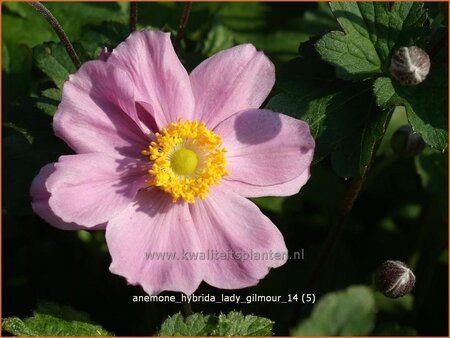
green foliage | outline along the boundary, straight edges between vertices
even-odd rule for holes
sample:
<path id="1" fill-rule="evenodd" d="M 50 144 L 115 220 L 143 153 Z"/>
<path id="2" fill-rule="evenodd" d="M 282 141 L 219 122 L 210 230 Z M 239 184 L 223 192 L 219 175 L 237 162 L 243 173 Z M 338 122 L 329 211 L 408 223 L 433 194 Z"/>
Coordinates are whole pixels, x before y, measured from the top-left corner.
<path id="1" fill-rule="evenodd" d="M 50 88 L 43 91 L 36 104 L 38 108 L 48 115 L 53 116 L 61 99 L 61 92 L 59 89 L 55 88 Z"/>
<path id="2" fill-rule="evenodd" d="M 262 197 L 260 198 L 256 198 L 252 199 L 253 202 L 261 208 L 265 210 L 271 211 L 277 213 L 281 213 L 283 210 L 283 201 L 286 199 L 282 197 Z"/>
<path id="3" fill-rule="evenodd" d="M 323 64 L 309 42 L 300 47 L 300 57 L 286 64 L 281 70 L 278 77 L 280 87 L 284 90 L 269 101 L 267 108 L 299 118 L 309 123 L 312 134 L 316 141 L 315 159 L 316 163 L 331 154 L 333 167 L 340 176 L 347 177 L 355 176 L 365 171 L 371 159 L 376 146 L 382 137 L 390 116 L 390 112 L 380 112 L 373 103 L 370 84 L 355 84 L 339 80 L 334 77 L 333 69 Z"/>
<path id="4" fill-rule="evenodd" d="M 316 47 L 323 60 L 337 66 L 336 72 L 338 76 L 345 79 L 358 80 L 381 77 L 375 81 L 374 92 L 378 105 L 383 108 L 390 109 L 394 106 L 403 105 L 406 109 L 409 121 L 416 132 L 420 134 L 429 145 L 439 150 L 447 149 L 447 103 L 446 94 L 448 90 L 447 83 L 447 60 L 445 51 L 432 60 L 432 70 L 428 78 L 423 84 L 413 87 L 407 87 L 392 83 L 390 79 L 382 76 L 389 76 L 390 60 L 394 51 L 402 46 L 422 45 L 429 31 L 424 25 L 427 19 L 427 13 L 421 2 L 398 2 L 393 4 L 391 9 L 388 3 L 371 2 L 330 3 L 331 8 L 344 32 L 330 32 L 317 42 Z"/>
<path id="5" fill-rule="evenodd" d="M 447 331 L 447 251 L 445 242 L 447 226 L 447 73 L 447 4 L 401 2 L 393 3 L 194 3 L 180 50 L 181 61 L 190 70 L 207 57 L 238 43 L 252 43 L 275 63 L 277 80 L 267 104 L 268 108 L 308 121 L 316 143 L 315 157 L 310 179 L 299 195 L 288 197 L 268 197 L 252 199 L 281 231 L 290 252 L 305 249 L 305 261 L 289 260 L 284 267 L 274 270 L 251 289 L 239 291 L 260 294 L 293 294 L 302 289 L 310 275 L 348 183 L 344 178 L 366 174 L 370 163 L 372 167 L 356 204 L 346 223 L 339 243 L 314 292 L 325 295 L 293 334 L 445 335 Z M 172 303 L 130 303 L 130 294 L 142 294 L 142 288 L 130 286 L 107 270 L 110 262 L 103 231 L 61 231 L 53 228 L 31 212 L 29 192 L 31 182 L 42 166 L 72 152 L 52 131 L 51 119 L 61 98 L 62 84 L 75 69 L 51 27 L 26 3 L 7 2 L 2 4 L 3 156 L 3 246 L 9 254 L 4 266 L 4 329 L 14 335 L 109 334 L 88 320 L 87 316 L 58 305 L 40 306 L 33 317 L 20 320 L 39 298 L 59 299 L 89 311 L 95 320 L 121 335 L 147 335 L 159 328 L 163 335 L 272 335 L 272 327 L 275 335 L 288 335 L 294 304 L 251 303 L 244 308 L 259 317 L 229 311 L 241 306 L 199 303 L 194 308 L 205 313 L 229 313 L 216 316 L 196 313 L 186 318 L 178 314 L 166 318 L 177 309 Z M 45 3 L 63 26 L 83 61 L 97 58 L 101 47 L 114 48 L 128 36 L 128 3 Z M 384 259 L 417 260 L 415 300 L 412 296 L 391 300 L 364 287 L 344 288 L 358 281 L 368 281 L 374 270 Z M 403 87 L 390 77 L 389 68 L 391 53 L 401 45 L 417 45 L 429 52 L 432 64 L 430 73 L 424 82 L 414 87 Z M 139 3 L 138 29 L 149 27 L 177 34 L 183 3 Z M 399 158 L 391 151 L 390 138 L 397 128 L 409 122 L 431 147 L 415 158 Z M 222 291 L 202 283 L 199 291 L 220 297 Z M 417 319 L 410 327 L 404 325 L 413 312 Z"/>
<path id="6" fill-rule="evenodd" d="M 389 66 L 392 53 L 399 47 L 414 45 L 422 38 L 425 32 L 421 27 L 427 18 L 427 14 L 423 7 L 423 3 L 415 2 L 395 2 L 390 9 L 389 3 L 373 2 L 333 2 L 330 6 L 344 32 L 330 32 L 317 42 L 316 48 L 324 60 L 338 67 L 337 73 L 341 78 L 357 80 L 376 77 L 387 71 Z"/>
<path id="7" fill-rule="evenodd" d="M 272 330 L 273 322 L 266 318 L 250 315 L 244 315 L 239 312 L 233 311 L 227 314 L 220 314 L 219 316 L 205 315 L 198 313 L 189 316 L 185 318 L 179 313 L 171 316 L 164 321 L 158 334 L 160 336 L 272 336 Z"/>
<path id="8" fill-rule="evenodd" d="M 181 313 L 178 313 L 172 316 L 171 316 L 164 321 L 158 334 L 160 336 L 206 336 L 211 334 L 214 328 L 217 324 L 217 320 L 214 316 L 197 313 L 191 315 L 185 319 Z"/>
<path id="9" fill-rule="evenodd" d="M 91 24 L 84 27 L 85 35 L 80 43 L 84 48 L 91 59 L 96 59 L 101 48 L 106 47 L 110 52 L 113 49 L 129 35 L 129 28 L 126 24 L 110 21 L 104 21 L 96 25 Z"/>
<path id="10" fill-rule="evenodd" d="M 434 153 L 426 154 L 416 157 L 415 162 L 418 174 L 419 174 L 423 185 L 427 192 L 434 196 L 437 199 L 440 213 L 443 220 L 447 219 L 448 211 L 448 192 L 447 188 L 448 186 L 448 152 L 444 153 Z"/>
<path id="11" fill-rule="evenodd" d="M 371 331 L 374 325 L 376 311 L 373 291 L 370 288 L 362 286 L 351 286 L 347 290 L 330 293 L 322 297 L 314 307 L 310 317 L 302 322 L 292 331 L 292 335 L 301 336 L 337 336 L 341 335 L 360 336 L 368 335 Z"/>
<path id="12" fill-rule="evenodd" d="M 77 70 L 76 69 L 65 48 L 61 43 L 46 43 L 33 48 L 33 54 L 37 67 L 43 71 L 54 83 L 59 88 L 61 88 L 65 80 L 67 80 L 69 75 Z M 76 46 L 76 51 L 82 61 L 86 59 L 84 51 L 80 46 Z"/>
<path id="13" fill-rule="evenodd" d="M 225 315 L 225 314 L 219 315 L 217 327 L 213 332 L 213 335 L 218 336 L 272 336 L 272 328 L 274 323 L 270 320 L 266 318 L 250 315 L 244 315 L 239 312 L 233 311 Z"/>
<path id="14" fill-rule="evenodd" d="M 420 134 L 426 143 L 439 150 L 445 150 L 448 146 L 448 117 L 447 110 L 448 100 L 447 95 L 448 89 L 447 76 L 448 78 L 447 57 L 447 51 L 442 49 L 441 53 L 434 58 L 430 73 L 424 82 L 414 87 L 405 87 L 400 85 L 389 78 L 385 77 L 381 77 L 376 80 L 374 84 L 374 92 L 377 99 L 377 104 L 383 108 L 387 108 L 397 105 L 404 106 L 406 110 L 408 119 L 412 126 L 414 131 Z"/>
<path id="15" fill-rule="evenodd" d="M 373 332 L 373 335 L 378 336 L 418 336 L 418 331 L 410 327 L 402 326 L 398 324 L 394 324 L 390 323 L 392 324 L 386 324 L 382 325 Z"/>
<path id="16" fill-rule="evenodd" d="M 2 326 L 5 331 L 17 336 L 111 336 L 112 334 L 101 327 L 92 323 L 86 313 L 79 312 L 70 307 L 48 302 L 43 302 L 38 305 L 37 310 L 33 312 L 33 317 L 22 319 L 16 317 L 12 317 L 3 319 Z"/>
<path id="17" fill-rule="evenodd" d="M 413 308 L 414 297 L 410 294 L 404 296 L 396 299 L 386 297 L 381 292 L 375 292 L 375 301 L 377 310 L 392 314 L 402 313 L 406 313 L 410 312 Z"/>
<path id="18" fill-rule="evenodd" d="M 216 25 L 211 28 L 204 42 L 202 49 L 202 53 L 207 56 L 211 56 L 220 51 L 233 46 L 233 34 L 229 29 L 224 26 L 220 25 Z"/>

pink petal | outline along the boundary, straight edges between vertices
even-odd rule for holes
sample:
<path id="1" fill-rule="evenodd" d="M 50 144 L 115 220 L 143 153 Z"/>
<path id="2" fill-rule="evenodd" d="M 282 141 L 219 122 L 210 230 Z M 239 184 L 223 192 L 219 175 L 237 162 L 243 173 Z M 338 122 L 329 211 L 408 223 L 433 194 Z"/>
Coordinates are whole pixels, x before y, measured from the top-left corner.
<path id="1" fill-rule="evenodd" d="M 128 72 L 134 84 L 136 101 L 142 101 L 151 105 L 157 123 L 160 128 L 170 122 L 174 122 L 179 118 L 192 119 L 194 108 L 194 100 L 188 74 L 180 62 L 173 48 L 170 38 L 170 34 L 155 31 L 145 30 L 140 32 L 134 32 L 112 52 L 107 62 L 111 64 L 119 66 Z"/>
<path id="2" fill-rule="evenodd" d="M 201 246 L 186 203 L 184 202 L 173 203 L 170 195 L 156 188 L 139 192 L 134 203 L 109 222 L 106 232 L 106 240 L 112 259 L 110 271 L 114 273 L 125 277 L 130 284 L 140 284 L 148 294 L 157 294 L 165 290 L 182 292 L 188 295 L 192 294 L 198 287 L 202 279 L 202 261 L 183 259 L 183 251 L 191 253 L 201 251 Z M 171 254 L 176 255 L 170 260 Z M 149 258 L 153 254 L 153 259 Z"/>
<path id="3" fill-rule="evenodd" d="M 290 181 L 284 183 L 278 184 L 273 185 L 263 186 L 254 185 L 238 181 L 230 181 L 226 179 L 226 178 L 222 180 L 221 185 L 234 192 L 242 196 L 250 198 L 262 197 L 271 196 L 291 196 L 297 194 L 310 178 L 310 169 L 304 171 L 301 175 L 294 179 Z"/>
<path id="4" fill-rule="evenodd" d="M 146 185 L 148 165 L 145 161 L 141 162 L 135 159 L 114 157 L 106 154 L 95 153 L 61 156 L 55 166 L 55 172 L 49 176 L 46 182 L 46 187 L 50 194 L 49 204 L 54 213 L 65 222 L 69 223 L 73 222 L 89 227 L 106 222 L 119 213 L 133 200 L 138 190 Z"/>
<path id="5" fill-rule="evenodd" d="M 238 113 L 219 124 L 214 131 L 220 135 L 226 150 L 227 166 L 226 168 L 230 175 L 224 178 L 229 181 L 240 182 L 249 185 L 264 187 L 283 184 L 296 179 L 309 169 L 312 160 L 315 145 L 308 126 L 305 122 L 267 110 L 252 109 Z M 305 184 L 304 180 L 293 181 L 297 185 L 291 189 L 295 191 L 300 188 L 299 184 Z M 264 190 L 253 192 L 257 195 L 264 195 Z"/>
<path id="6" fill-rule="evenodd" d="M 189 205 L 194 223 L 196 227 L 205 252 L 217 253 L 216 259 L 209 260 L 205 268 L 204 280 L 209 284 L 218 288 L 231 289 L 253 286 L 268 273 L 271 267 L 278 267 L 284 264 L 287 258 L 287 250 L 282 235 L 275 225 L 250 201 L 222 187 L 213 187 L 206 199 L 197 201 L 193 204 Z M 259 259 L 255 256 L 247 260 L 236 259 L 228 254 L 232 252 L 242 255 L 259 255 Z"/>
<path id="7" fill-rule="evenodd" d="M 210 128 L 214 128 L 217 124 L 233 114 L 244 109 L 259 108 L 270 92 L 275 82 L 275 71 L 274 66 L 268 58 L 261 52 L 257 52 L 254 46 L 250 44 L 243 44 L 220 52 L 204 61 L 192 71 L 190 77 L 196 102 L 195 113 L 199 115 L 198 119 L 204 121 Z"/>
<path id="8" fill-rule="evenodd" d="M 55 215 L 49 205 L 50 194 L 46 188 L 45 184 L 49 176 L 54 173 L 56 169 L 54 162 L 43 167 L 33 181 L 30 190 L 32 202 L 32 207 L 35 213 L 45 220 L 46 222 L 55 227 L 64 230 L 74 230 L 87 229 L 83 226 L 75 223 L 66 223 L 59 217 Z M 89 229 L 105 229 L 105 224 L 100 224 Z"/>
<path id="9" fill-rule="evenodd" d="M 126 72 L 105 62 L 96 60 L 85 63 L 78 72 L 70 76 L 68 81 L 64 84 L 62 96 L 62 100 L 54 117 L 54 128 L 56 135 L 60 137 L 74 150 L 79 153 L 103 152 L 112 154 L 120 153 L 126 156 L 141 157 L 140 151 L 148 147 L 149 139 L 144 133 L 149 132 L 138 119 L 134 99 L 133 86 Z"/>

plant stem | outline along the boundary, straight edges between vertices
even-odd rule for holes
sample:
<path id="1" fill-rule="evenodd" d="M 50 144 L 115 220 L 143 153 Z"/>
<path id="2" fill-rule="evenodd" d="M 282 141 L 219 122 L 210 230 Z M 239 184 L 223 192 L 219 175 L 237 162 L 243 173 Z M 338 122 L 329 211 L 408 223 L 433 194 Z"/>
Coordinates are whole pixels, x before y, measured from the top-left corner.
<path id="1" fill-rule="evenodd" d="M 174 49 L 177 54 L 178 54 L 180 44 L 185 31 L 192 5 L 192 2 L 186 2 L 184 5 L 183 12 L 181 17 L 177 34 L 176 39 L 174 45 Z"/>
<path id="2" fill-rule="evenodd" d="M 338 209 L 337 217 L 329 232 L 322 249 L 317 260 L 317 262 L 304 288 L 305 292 L 312 292 L 315 287 L 322 272 L 323 271 L 334 248 L 340 238 L 344 225 L 349 215 L 365 181 L 367 172 L 367 169 L 363 175 L 355 177 L 351 182 L 343 197 L 343 201 Z M 291 326 L 294 326 L 297 322 L 300 313 L 303 308 L 302 303 L 298 303 L 297 307 L 294 311 L 291 320 Z"/>
<path id="3" fill-rule="evenodd" d="M 187 302 L 183 301 L 182 304 L 183 315 L 185 318 L 193 314 L 193 312 L 192 307 L 190 302 Z"/>
<path id="4" fill-rule="evenodd" d="M 345 224 L 366 180 L 369 171 L 376 156 L 377 150 L 385 133 L 393 112 L 393 108 L 388 114 L 383 128 L 383 132 L 372 149 L 372 153 L 370 161 L 362 171 L 360 175 L 354 177 L 345 192 L 341 203 L 338 207 L 335 223 L 332 225 L 316 263 L 304 289 L 307 292 L 313 293 L 319 278 L 327 263 L 335 246 L 341 237 L 342 231 Z M 302 309 L 302 303 L 298 303 L 297 308 L 293 310 L 293 315 L 290 322 L 291 326 L 294 326 Z M 382 113 L 375 109 L 374 113 Z"/>
<path id="5" fill-rule="evenodd" d="M 38 2 L 27 2 L 32 7 L 50 24 L 62 43 L 66 50 L 73 63 L 77 69 L 81 66 L 81 62 L 65 32 L 57 20 L 52 14 L 42 3 Z"/>
<path id="6" fill-rule="evenodd" d="M 138 3 L 136 2 L 130 2 L 130 16 L 129 25 L 130 33 L 132 33 L 135 31 L 136 31 L 137 24 L 138 10 Z"/>

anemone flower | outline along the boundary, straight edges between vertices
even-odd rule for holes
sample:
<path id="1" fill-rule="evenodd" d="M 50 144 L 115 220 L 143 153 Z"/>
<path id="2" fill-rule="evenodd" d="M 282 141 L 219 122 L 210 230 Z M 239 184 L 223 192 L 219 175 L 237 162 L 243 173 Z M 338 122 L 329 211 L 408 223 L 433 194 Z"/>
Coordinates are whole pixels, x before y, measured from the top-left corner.
<path id="1" fill-rule="evenodd" d="M 271 91 L 275 81 L 274 66 L 265 55 L 250 44 L 239 45 L 216 54 L 198 65 L 189 75 L 179 61 L 167 33 L 146 30 L 133 33 L 110 53 L 102 53 L 101 59 L 87 62 L 65 82 L 60 103 L 53 119 L 54 133 L 66 142 L 77 154 L 61 156 L 56 163 L 45 165 L 32 183 L 31 192 L 33 210 L 50 224 L 63 230 L 84 229 L 105 229 L 107 246 L 112 259 L 110 271 L 125 278 L 132 285 L 140 284 L 148 294 L 157 294 L 165 290 L 179 291 L 191 295 L 202 281 L 219 288 L 232 289 L 255 285 L 273 268 L 283 265 L 287 258 L 285 242 L 279 230 L 247 197 L 286 196 L 297 193 L 309 178 L 314 145 L 308 126 L 305 122 L 265 109 L 258 109 Z"/>

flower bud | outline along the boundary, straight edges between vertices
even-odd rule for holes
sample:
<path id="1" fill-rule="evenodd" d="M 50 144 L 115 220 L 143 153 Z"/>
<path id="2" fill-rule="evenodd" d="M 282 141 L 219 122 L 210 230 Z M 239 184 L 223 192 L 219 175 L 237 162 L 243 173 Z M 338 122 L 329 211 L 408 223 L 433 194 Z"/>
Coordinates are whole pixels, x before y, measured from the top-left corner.
<path id="1" fill-rule="evenodd" d="M 408 124 L 403 126 L 396 130 L 391 139 L 391 146 L 394 151 L 399 155 L 405 157 L 410 157 L 415 156 L 421 153 L 425 147 L 425 143 L 422 138 L 419 134 L 413 132 L 412 126 Z"/>
<path id="2" fill-rule="evenodd" d="M 378 290 L 388 297 L 392 298 L 396 298 L 404 296 L 412 291 L 415 283 L 416 277 L 406 264 L 400 261 L 388 260 L 381 265 L 376 272 L 375 281 Z"/>
<path id="3" fill-rule="evenodd" d="M 424 81 L 429 72 L 431 64 L 428 54 L 420 48 L 415 46 L 409 47 L 400 47 L 393 55 L 391 61 L 391 66 L 390 68 L 392 76 L 403 85 L 416 85 Z"/>

